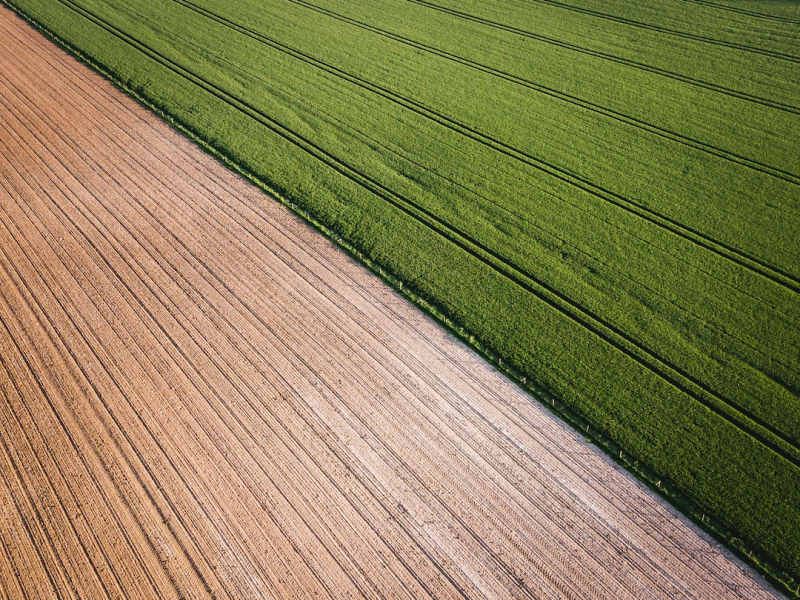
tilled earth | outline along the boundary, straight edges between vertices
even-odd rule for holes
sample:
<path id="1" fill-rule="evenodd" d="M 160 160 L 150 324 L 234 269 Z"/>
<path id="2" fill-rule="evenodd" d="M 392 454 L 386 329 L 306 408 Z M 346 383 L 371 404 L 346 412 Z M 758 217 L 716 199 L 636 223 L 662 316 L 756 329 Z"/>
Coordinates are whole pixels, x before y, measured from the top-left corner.
<path id="1" fill-rule="evenodd" d="M 15 598 L 322 597 L 763 598 L 775 595 L 762 581 L 482 360 L 309 227 L 5 10 L 0 11 L 0 596 Z"/>

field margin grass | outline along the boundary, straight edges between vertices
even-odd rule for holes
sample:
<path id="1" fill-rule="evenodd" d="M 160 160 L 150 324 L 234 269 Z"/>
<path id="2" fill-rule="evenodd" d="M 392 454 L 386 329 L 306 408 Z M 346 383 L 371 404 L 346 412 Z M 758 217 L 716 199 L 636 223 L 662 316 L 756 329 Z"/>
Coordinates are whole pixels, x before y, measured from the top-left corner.
<path id="1" fill-rule="evenodd" d="M 353 243 L 315 218 L 315 216 L 287 197 L 263 178 L 250 170 L 212 142 L 171 114 L 169 108 L 128 85 L 110 69 L 54 33 L 7 0 L 0 0 L 0 4 L 11 10 L 51 41 L 114 85 L 224 166 L 245 178 L 321 234 L 442 326 L 451 334 L 480 355 L 512 382 L 584 437 L 586 441 L 598 447 L 614 462 L 632 474 L 658 496 L 666 501 L 713 539 L 720 543 L 789 598 L 800 598 L 800 581 L 783 571 L 767 557 L 755 551 L 723 524 L 704 513 L 697 503 L 671 485 L 668 479 L 660 476 L 645 464 L 628 458 L 618 444 L 547 391 L 506 363 L 490 348 L 481 343 L 477 337 L 453 317 L 413 287 L 405 283 L 384 266 L 369 258 Z"/>

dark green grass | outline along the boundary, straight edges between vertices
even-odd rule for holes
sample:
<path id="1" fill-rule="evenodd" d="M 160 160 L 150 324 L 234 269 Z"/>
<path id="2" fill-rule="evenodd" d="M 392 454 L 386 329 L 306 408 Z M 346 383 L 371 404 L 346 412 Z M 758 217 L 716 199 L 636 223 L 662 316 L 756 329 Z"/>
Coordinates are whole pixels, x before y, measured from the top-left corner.
<path id="1" fill-rule="evenodd" d="M 13 0 L 12 4 L 76 48 L 215 147 L 292 200 L 441 309 L 505 361 L 536 382 L 699 505 L 792 578 L 800 576 L 800 301 L 800 63 L 795 58 L 799 28 L 784 9 L 756 16 L 751 4 L 673 1 L 641 9 L 629 2 L 507 2 L 274 0 L 220 4 L 206 0 L 133 0 L 124 4 L 92 0 Z"/>

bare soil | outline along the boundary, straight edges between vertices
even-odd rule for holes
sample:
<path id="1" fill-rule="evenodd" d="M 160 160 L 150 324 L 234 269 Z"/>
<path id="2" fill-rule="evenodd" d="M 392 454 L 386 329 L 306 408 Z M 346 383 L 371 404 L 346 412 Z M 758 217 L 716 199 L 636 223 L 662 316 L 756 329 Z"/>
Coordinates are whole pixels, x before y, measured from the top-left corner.
<path id="1" fill-rule="evenodd" d="M 775 597 L 762 581 L 482 360 L 286 209 L 225 168 L 97 75 L 52 44 L 7 10 L 0 9 L 0 594 L 13 598 L 325 597 L 746 598 Z"/>

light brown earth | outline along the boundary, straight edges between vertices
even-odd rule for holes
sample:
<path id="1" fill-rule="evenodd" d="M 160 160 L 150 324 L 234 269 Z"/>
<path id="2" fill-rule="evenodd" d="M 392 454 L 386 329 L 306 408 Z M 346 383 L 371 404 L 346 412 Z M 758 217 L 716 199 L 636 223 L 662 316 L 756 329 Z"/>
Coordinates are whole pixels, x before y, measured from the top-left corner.
<path id="1" fill-rule="evenodd" d="M 33 598 L 258 597 L 379 597 L 772 598 L 766 585 L 576 434 L 376 278 L 275 202 L 218 163 L 3 8 L 0 12 L 0 497 L 0 596 Z"/>

